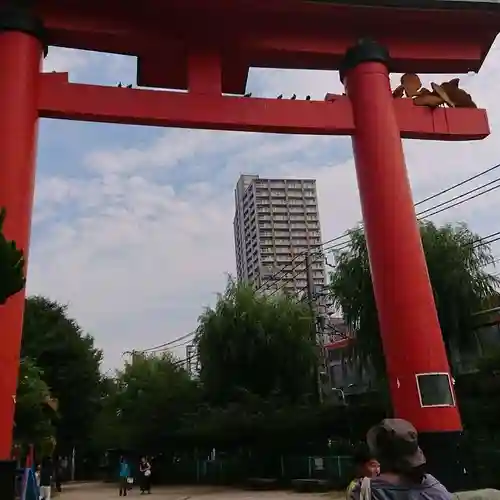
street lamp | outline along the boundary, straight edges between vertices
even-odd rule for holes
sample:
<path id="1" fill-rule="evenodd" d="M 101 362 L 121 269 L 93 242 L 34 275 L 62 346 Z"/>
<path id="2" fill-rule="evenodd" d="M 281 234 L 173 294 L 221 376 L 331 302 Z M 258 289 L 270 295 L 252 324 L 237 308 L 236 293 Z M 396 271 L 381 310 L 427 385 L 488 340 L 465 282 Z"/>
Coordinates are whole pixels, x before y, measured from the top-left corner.
<path id="1" fill-rule="evenodd" d="M 353 433 L 352 432 L 351 422 L 348 413 L 347 415 L 349 406 L 347 402 L 346 397 L 344 390 L 345 389 L 332 387 L 332 391 L 334 391 L 341 395 L 340 396 L 340 397 L 346 410 L 345 415 L 347 419 L 347 421 L 349 436 L 348 440 L 350 441 Z M 347 389 L 351 388 L 355 386 L 355 384 L 348 384 Z"/>
<path id="2" fill-rule="evenodd" d="M 332 389 L 331 390 L 339 393 L 340 395 L 340 397 L 345 406 L 348 406 L 346 399 L 346 397 L 345 392 L 343 388 L 338 388 L 332 387 Z M 356 385 L 354 384 L 349 384 L 347 387 L 347 389 L 353 388 Z"/>
<path id="3" fill-rule="evenodd" d="M 332 391 L 334 391 L 341 395 L 340 396 L 340 397 L 343 403 L 347 406 L 346 398 L 345 397 L 345 393 L 343 389 L 339 388 L 332 387 Z"/>

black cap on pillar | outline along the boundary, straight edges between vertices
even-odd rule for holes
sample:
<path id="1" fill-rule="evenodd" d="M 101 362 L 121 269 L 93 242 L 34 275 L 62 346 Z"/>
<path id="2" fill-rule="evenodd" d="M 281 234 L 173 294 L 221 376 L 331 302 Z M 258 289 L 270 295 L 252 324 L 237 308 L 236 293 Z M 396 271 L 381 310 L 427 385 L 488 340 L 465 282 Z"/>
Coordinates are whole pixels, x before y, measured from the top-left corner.
<path id="1" fill-rule="evenodd" d="M 48 55 L 47 35 L 45 27 L 41 18 L 31 11 L 29 3 L 25 1 L 14 4 L 10 3 L 0 8 L 0 33 L 8 31 L 15 31 L 25 33 L 33 36 L 41 42 L 44 48 L 44 57 Z"/>
<path id="2" fill-rule="evenodd" d="M 341 82 L 343 83 L 346 73 L 361 63 L 368 62 L 379 62 L 389 66 L 390 60 L 390 56 L 387 49 L 371 38 L 361 38 L 355 45 L 347 49 L 339 69 Z"/>

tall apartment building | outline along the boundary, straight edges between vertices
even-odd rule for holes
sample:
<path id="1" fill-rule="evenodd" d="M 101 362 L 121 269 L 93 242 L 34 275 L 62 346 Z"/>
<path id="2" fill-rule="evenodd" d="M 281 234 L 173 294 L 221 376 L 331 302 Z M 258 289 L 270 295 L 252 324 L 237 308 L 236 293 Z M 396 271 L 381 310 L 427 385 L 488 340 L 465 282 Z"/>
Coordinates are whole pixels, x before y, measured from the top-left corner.
<path id="1" fill-rule="evenodd" d="M 241 175 L 235 188 L 235 205 L 234 230 L 237 270 L 238 279 L 250 282 L 266 293 L 271 292 L 279 288 L 288 293 L 294 294 L 307 288 L 307 275 L 305 261 L 305 253 L 320 249 L 321 237 L 316 187 L 316 181 L 308 179 L 262 179 L 256 175 Z M 325 283 L 325 261 L 316 253 L 312 260 L 313 281 L 316 287 L 323 287 Z"/>

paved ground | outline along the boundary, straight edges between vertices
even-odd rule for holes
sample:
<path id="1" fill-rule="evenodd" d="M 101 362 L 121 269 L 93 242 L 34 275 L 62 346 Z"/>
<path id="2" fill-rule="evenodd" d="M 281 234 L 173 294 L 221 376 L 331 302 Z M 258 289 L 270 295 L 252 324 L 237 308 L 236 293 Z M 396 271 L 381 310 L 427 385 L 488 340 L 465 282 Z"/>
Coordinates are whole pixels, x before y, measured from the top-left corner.
<path id="1" fill-rule="evenodd" d="M 160 488 L 153 490 L 151 495 L 142 496 L 136 488 L 129 492 L 128 498 L 148 498 L 160 500 L 300 500 L 334 500 L 342 498 L 342 494 L 335 493 L 327 494 L 312 494 L 302 493 L 300 494 L 288 491 L 276 491 L 262 492 L 246 491 L 223 488 L 207 487 L 179 487 Z M 117 488 L 107 485 L 86 483 L 82 484 L 67 485 L 62 493 L 56 497 L 59 500 L 106 500 L 115 498 L 119 498 Z"/>

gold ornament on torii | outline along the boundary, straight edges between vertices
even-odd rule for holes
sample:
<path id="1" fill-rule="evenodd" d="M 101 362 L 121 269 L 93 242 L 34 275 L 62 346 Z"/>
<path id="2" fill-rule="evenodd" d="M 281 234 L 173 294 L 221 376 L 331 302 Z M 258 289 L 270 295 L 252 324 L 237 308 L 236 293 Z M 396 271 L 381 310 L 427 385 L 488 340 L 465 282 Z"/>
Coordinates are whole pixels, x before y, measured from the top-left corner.
<path id="1" fill-rule="evenodd" d="M 460 82 L 459 78 L 455 78 L 449 81 L 440 83 L 431 82 L 432 91 L 422 86 L 422 83 L 418 75 L 411 73 L 406 73 L 401 78 L 400 84 L 393 92 L 393 98 L 411 98 L 416 106 L 424 106 L 432 108 L 436 108 L 440 106 L 444 106 L 460 108 L 478 108 L 471 97 L 472 96 L 458 86 Z"/>

